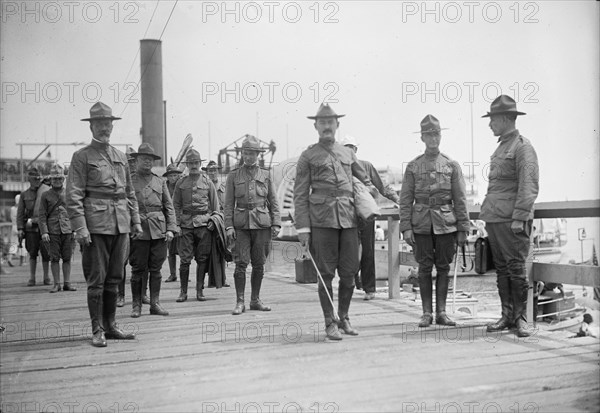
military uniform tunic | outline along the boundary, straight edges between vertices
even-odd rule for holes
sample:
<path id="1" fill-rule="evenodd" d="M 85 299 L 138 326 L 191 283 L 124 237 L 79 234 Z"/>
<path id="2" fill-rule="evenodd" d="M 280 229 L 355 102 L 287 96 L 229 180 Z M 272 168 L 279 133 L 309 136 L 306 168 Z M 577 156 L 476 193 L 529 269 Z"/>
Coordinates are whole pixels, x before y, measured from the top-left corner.
<path id="1" fill-rule="evenodd" d="M 49 234 L 50 238 L 50 242 L 47 246 L 51 261 L 58 262 L 61 257 L 64 262 L 70 262 L 72 254 L 72 242 L 73 240 L 71 227 L 65 203 L 65 189 L 61 188 L 57 190 L 54 187 L 42 194 L 39 213 L 39 226 L 41 234 Z"/>

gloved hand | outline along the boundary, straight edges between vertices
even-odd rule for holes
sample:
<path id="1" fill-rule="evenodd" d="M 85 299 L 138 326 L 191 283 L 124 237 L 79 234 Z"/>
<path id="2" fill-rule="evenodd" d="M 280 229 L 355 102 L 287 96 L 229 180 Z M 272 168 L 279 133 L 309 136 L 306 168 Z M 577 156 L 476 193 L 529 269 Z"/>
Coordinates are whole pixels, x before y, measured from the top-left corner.
<path id="1" fill-rule="evenodd" d="M 403 238 L 407 244 L 414 248 L 415 244 L 415 240 L 413 231 L 411 230 L 405 230 L 403 233 Z"/>

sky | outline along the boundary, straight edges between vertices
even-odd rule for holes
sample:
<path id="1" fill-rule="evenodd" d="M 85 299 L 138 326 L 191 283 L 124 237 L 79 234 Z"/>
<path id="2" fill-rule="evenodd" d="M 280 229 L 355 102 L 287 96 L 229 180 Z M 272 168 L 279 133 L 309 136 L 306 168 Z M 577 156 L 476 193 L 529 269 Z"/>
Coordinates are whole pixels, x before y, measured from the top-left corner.
<path id="1" fill-rule="evenodd" d="M 429 113 L 437 117 L 444 128 L 440 150 L 461 163 L 466 173 L 472 164 L 476 179 L 485 186 L 486 165 L 497 144 L 484 116 L 497 94 L 507 94 L 515 98 L 519 110 L 528 114 L 517 119 L 517 128 L 534 144 L 540 163 L 540 202 L 600 198 L 599 167 L 599 3 L 594 1 L 475 2 L 348 1 L 324 2 L 245 2 L 137 1 L 43 2 L 2 0 L 0 33 L 2 97 L 0 115 L 1 157 L 19 157 L 18 142 L 53 143 L 90 142 L 89 124 L 80 121 L 98 99 L 109 105 L 122 120 L 115 122 L 111 142 L 138 145 L 141 122 L 139 45 L 142 38 L 162 40 L 163 95 L 167 103 L 167 153 L 174 157 L 189 132 L 203 158 L 215 159 L 219 150 L 248 133 L 277 144 L 274 162 L 297 156 L 318 138 L 312 122 L 305 117 L 315 114 L 321 101 L 328 101 L 337 113 L 343 114 L 337 139 L 351 134 L 359 142 L 359 158 L 368 160 L 378 167 L 401 168 L 425 149 L 418 132 L 421 119 Z M 68 162 L 76 147 L 62 146 L 50 149 L 60 162 Z M 25 155 L 34 156 L 43 148 L 29 146 Z"/>

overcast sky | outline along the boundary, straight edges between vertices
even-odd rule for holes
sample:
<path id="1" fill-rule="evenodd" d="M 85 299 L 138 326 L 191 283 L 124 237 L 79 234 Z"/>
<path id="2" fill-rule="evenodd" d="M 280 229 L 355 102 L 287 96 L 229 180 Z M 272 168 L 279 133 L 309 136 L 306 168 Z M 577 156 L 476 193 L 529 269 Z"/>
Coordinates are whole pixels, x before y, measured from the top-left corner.
<path id="1" fill-rule="evenodd" d="M 115 123 L 112 142 L 138 145 L 141 122 L 140 94 L 136 87 L 140 78 L 139 41 L 143 38 L 162 39 L 164 95 L 168 109 L 168 154 L 175 156 L 187 132 L 194 136 L 194 145 L 204 156 L 215 160 L 217 151 L 248 132 L 265 141 L 274 140 L 278 148 L 274 161 L 296 156 L 317 138 L 312 122 L 305 117 L 315 113 L 321 101 L 327 99 L 338 113 L 347 114 L 341 121 L 340 135 L 353 135 L 360 144 L 358 156 L 380 166 L 400 167 L 424 150 L 418 134 L 420 120 L 428 113 L 435 115 L 448 130 L 443 132 L 442 151 L 464 164 L 472 159 L 480 165 L 474 171 L 481 180 L 496 142 L 486 120 L 481 118 L 499 92 L 513 96 L 526 116 L 518 118 L 517 127 L 535 146 L 540 161 L 541 183 L 540 201 L 600 198 L 599 169 L 599 2 L 591 1 L 495 2 L 428 2 L 425 10 L 422 2 L 367 1 L 309 2 L 226 2 L 190 2 L 21 2 L 3 1 L 0 30 L 2 98 L 0 131 L 2 157 L 19 156 L 18 142 L 61 142 L 90 141 L 88 124 L 80 121 L 99 98 L 124 119 Z M 69 146 L 51 149 L 61 162 L 69 162 L 73 149 Z M 28 156 L 43 149 L 30 147 Z"/>

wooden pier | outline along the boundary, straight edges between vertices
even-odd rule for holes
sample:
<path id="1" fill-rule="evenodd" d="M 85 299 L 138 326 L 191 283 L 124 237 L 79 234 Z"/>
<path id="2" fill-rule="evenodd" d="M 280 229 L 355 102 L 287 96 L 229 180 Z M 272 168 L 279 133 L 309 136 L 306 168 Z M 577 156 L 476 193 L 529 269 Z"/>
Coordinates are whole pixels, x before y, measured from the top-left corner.
<path id="1" fill-rule="evenodd" d="M 352 325 L 360 331 L 359 337 L 344 336 L 342 342 L 327 342 L 315 284 L 296 284 L 291 244 L 278 242 L 271 255 L 272 263 L 263 283 L 262 299 L 274 309 L 270 312 L 249 311 L 239 316 L 230 315 L 235 303 L 234 288 L 206 289 L 207 302 L 193 300 L 195 282 L 190 283 L 190 301 L 176 304 L 179 283 L 164 283 L 160 301 L 170 313 L 168 317 L 150 316 L 146 305 L 141 318 L 131 319 L 131 293 L 127 284 L 127 306 L 118 309 L 117 320 L 123 329 L 137 333 L 135 341 L 108 341 L 108 348 L 93 348 L 79 253 L 73 265 L 73 278 L 79 291 L 49 294 L 50 286 L 40 285 L 41 269 L 38 264 L 38 286 L 26 287 L 28 266 L 10 268 L 0 278 L 0 323 L 5 329 L 0 336 L 0 411 L 5 412 L 59 411 L 164 412 L 276 412 L 381 412 L 483 412 L 600 411 L 600 342 L 593 338 L 568 339 L 565 332 L 536 331 L 532 337 L 519 339 L 512 332 L 486 333 L 484 318 L 466 318 L 455 328 L 433 326 L 424 330 L 416 327 L 421 311 L 417 303 L 403 297 L 390 299 L 384 290 L 372 301 L 362 301 L 363 292 L 356 292 L 350 310 Z M 229 281 L 233 284 L 231 264 L 228 269 Z"/>

